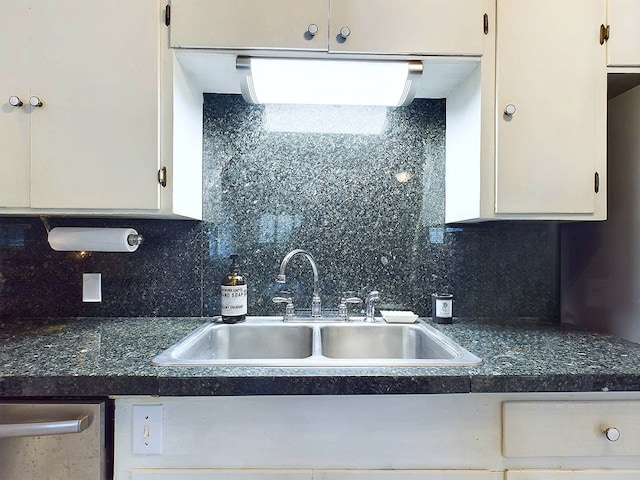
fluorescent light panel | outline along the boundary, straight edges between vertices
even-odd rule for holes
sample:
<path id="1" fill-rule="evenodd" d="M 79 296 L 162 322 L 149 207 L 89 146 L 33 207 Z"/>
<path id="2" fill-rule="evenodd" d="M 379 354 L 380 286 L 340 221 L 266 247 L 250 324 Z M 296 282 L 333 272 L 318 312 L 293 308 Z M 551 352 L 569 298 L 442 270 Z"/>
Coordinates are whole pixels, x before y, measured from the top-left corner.
<path id="1" fill-rule="evenodd" d="M 395 106 L 406 105 L 413 100 L 418 81 L 422 73 L 422 61 L 365 61 L 314 59 L 290 59 L 237 57 L 236 67 L 241 79 L 241 89 L 244 99 L 251 103 L 264 104 L 301 104 Z"/>

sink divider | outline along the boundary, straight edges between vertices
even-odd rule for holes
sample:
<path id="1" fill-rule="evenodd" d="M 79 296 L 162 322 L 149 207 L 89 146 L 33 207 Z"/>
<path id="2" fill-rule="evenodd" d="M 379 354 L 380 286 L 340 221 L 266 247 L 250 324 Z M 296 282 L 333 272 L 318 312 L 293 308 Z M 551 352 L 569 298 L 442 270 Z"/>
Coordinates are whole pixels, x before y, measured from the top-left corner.
<path id="1" fill-rule="evenodd" d="M 313 325 L 312 327 L 313 331 L 312 336 L 312 357 L 323 357 L 322 348 L 321 329 L 319 325 Z"/>

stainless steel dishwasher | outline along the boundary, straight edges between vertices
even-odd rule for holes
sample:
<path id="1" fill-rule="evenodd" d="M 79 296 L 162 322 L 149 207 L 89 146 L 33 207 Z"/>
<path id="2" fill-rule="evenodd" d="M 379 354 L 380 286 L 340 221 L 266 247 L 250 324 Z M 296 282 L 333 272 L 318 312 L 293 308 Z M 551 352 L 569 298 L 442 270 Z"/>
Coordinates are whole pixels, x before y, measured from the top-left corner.
<path id="1" fill-rule="evenodd" d="M 38 402 L 0 401 L 0 479 L 5 480 L 31 480 L 39 479 L 62 480 L 107 480 L 107 454 L 105 432 L 105 402 L 85 403 L 60 403 L 49 401 Z"/>

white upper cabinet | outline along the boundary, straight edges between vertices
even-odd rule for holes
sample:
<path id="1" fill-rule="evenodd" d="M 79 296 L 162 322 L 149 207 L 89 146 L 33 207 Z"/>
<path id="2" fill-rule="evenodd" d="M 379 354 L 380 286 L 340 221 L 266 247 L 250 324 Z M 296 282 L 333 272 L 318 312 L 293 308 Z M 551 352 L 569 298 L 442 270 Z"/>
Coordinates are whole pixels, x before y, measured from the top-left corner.
<path id="1" fill-rule="evenodd" d="M 328 18 L 329 0 L 244 0 L 171 0 L 171 8 L 170 43 L 172 47 L 183 47 L 230 48 L 316 50 L 326 50 L 326 34 L 328 27 Z"/>
<path id="2" fill-rule="evenodd" d="M 42 107 L 30 107 L 31 141 L 31 208 L 111 209 L 159 209 L 159 188 L 157 180 L 159 133 L 159 104 L 157 87 L 160 73 L 157 46 L 159 39 L 159 12 L 155 2 L 116 0 L 104 2 L 32 0 L 30 15 L 30 81 L 22 88 L 40 99 Z M 110 22 L 108 18 L 117 19 L 117 28 Z"/>
<path id="3" fill-rule="evenodd" d="M 640 66 L 640 1 L 636 0 L 607 0 L 607 19 L 609 27 L 609 37 L 607 41 L 608 61 L 608 66 Z"/>
<path id="4" fill-rule="evenodd" d="M 311 0 L 302 2 L 294 0 L 171 0 L 171 47 L 187 48 L 271 49 L 331 52 L 454 55 L 481 55 L 483 42 L 483 0 Z"/>
<path id="5" fill-rule="evenodd" d="M 29 117 L 28 113 L 29 93 L 29 82 L 28 78 L 29 62 L 26 46 L 29 40 L 29 33 L 26 25 L 18 19 L 28 19 L 29 9 L 28 2 L 7 2 L 3 7 L 3 13 L 0 18 L 0 168 L 3 173 L 2 187 L 0 189 L 0 206 L 17 207 L 27 207 L 29 203 Z M 11 105 L 10 98 L 12 98 L 15 105 Z"/>
<path id="6" fill-rule="evenodd" d="M 482 0 L 332 0 L 330 8 L 329 50 L 333 52 L 422 54 L 427 55 L 483 55 L 483 27 L 484 5 Z"/>
<path id="7" fill-rule="evenodd" d="M 601 220 L 606 218 L 606 117 L 607 93 L 606 48 L 599 43 L 600 26 L 606 18 L 605 0 L 497 0 L 494 14 L 490 15 L 489 30 L 480 67 L 447 96 L 446 195 L 446 219 L 447 223 L 499 219 L 544 220 Z"/>
<path id="8" fill-rule="evenodd" d="M 163 16 L 164 4 L 156 0 L 89 2 L 82 0 L 8 2 L 0 21 L 0 64 L 0 166 L 8 179 L 0 190 L 0 214 L 52 214 L 174 216 L 201 217 L 201 198 L 195 198 L 201 187 L 201 158 L 182 152 L 174 156 L 187 157 L 179 166 L 173 161 L 173 149 L 177 143 L 173 137 L 174 107 L 203 102 L 189 93 L 173 97 L 175 85 L 181 88 L 179 79 L 174 82 Z M 167 187 L 161 187 L 158 175 L 163 166 L 167 169 Z M 189 200 L 177 199 L 176 192 L 183 192 Z M 181 143 L 198 144 L 191 138 Z M 190 175 L 190 185 L 181 180 Z"/>
<path id="9" fill-rule="evenodd" d="M 599 43 L 599 27 L 605 15 L 604 0 L 497 0 L 498 21 L 496 45 L 496 214 L 542 214 L 605 218 L 604 207 L 606 166 L 606 83 L 605 50 Z"/>

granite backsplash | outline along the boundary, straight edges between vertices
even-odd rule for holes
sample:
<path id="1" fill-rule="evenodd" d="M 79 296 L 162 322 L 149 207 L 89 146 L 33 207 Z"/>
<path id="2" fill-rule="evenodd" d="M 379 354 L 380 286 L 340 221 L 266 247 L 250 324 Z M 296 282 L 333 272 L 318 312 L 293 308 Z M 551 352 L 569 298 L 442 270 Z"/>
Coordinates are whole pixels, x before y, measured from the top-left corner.
<path id="1" fill-rule="evenodd" d="M 249 283 L 249 314 L 278 313 L 283 309 L 270 300 L 283 287 L 274 281 L 282 257 L 293 248 L 304 248 L 314 255 L 320 271 L 321 294 L 324 308 L 335 308 L 343 291 L 355 291 L 359 297 L 376 288 L 382 294 L 378 307 L 410 309 L 422 315 L 431 315 L 430 296 L 433 292 L 449 292 L 455 295 L 454 314 L 460 316 L 509 316 L 557 319 L 559 312 L 558 261 L 558 225 L 552 222 L 495 222 L 480 224 L 444 225 L 444 182 L 445 100 L 415 100 L 411 105 L 397 109 L 340 107 L 272 107 L 248 105 L 237 95 L 204 95 L 204 221 L 50 218 L 51 226 L 124 226 L 136 228 L 145 238 L 145 243 L 133 254 L 105 253 L 80 254 L 51 251 L 44 226 L 38 218 L 0 217 L 0 318 L 90 316 L 213 316 L 219 311 L 219 279 L 227 272 L 229 254 L 237 252 Z M 293 292 L 297 307 L 309 308 L 312 270 L 299 256 L 289 265 L 286 289 Z M 102 303 L 82 303 L 82 273 L 102 273 Z"/>

